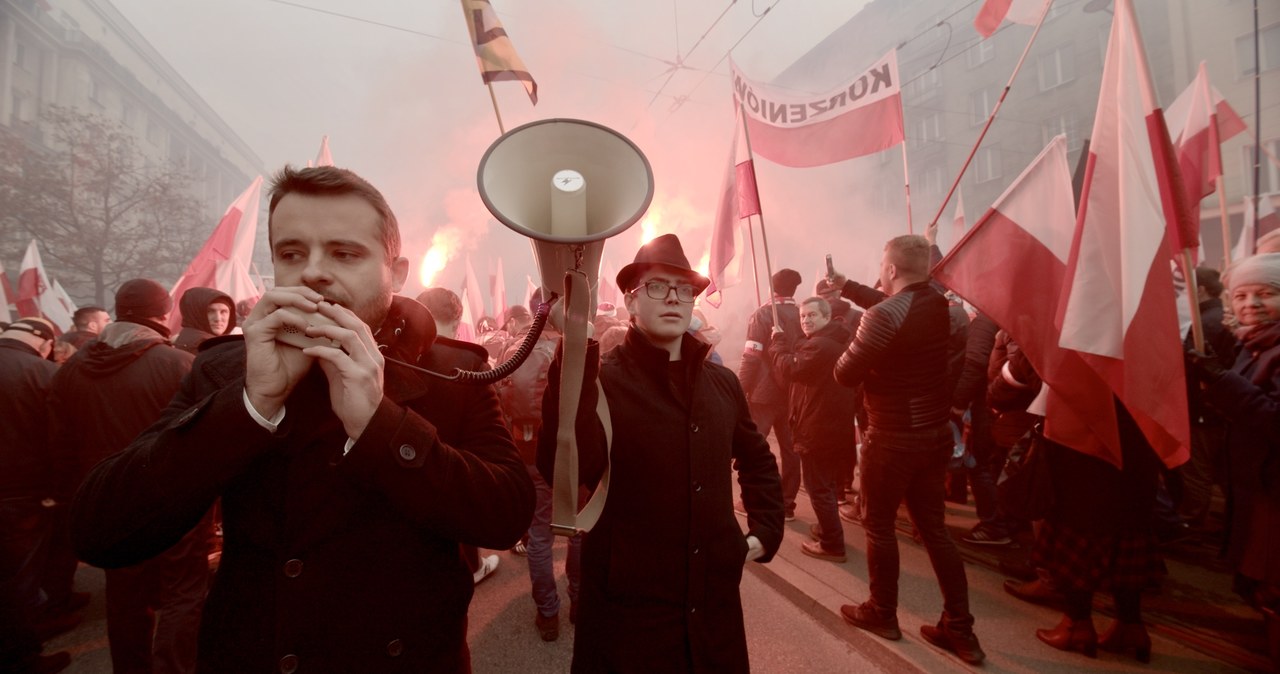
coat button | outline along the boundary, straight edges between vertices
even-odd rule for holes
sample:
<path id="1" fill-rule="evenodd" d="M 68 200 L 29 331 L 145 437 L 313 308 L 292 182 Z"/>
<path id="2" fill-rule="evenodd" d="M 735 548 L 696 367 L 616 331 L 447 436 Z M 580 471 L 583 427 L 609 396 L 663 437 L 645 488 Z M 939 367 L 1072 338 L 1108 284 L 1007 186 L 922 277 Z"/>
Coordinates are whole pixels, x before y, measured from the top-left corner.
<path id="1" fill-rule="evenodd" d="M 700 548 L 695 546 L 692 552 L 694 555 L 698 555 L 700 551 Z"/>
<path id="2" fill-rule="evenodd" d="M 693 488 L 695 492 L 701 492 L 702 490 L 702 486 L 700 482 L 696 481 L 693 484 Z"/>
<path id="3" fill-rule="evenodd" d="M 691 432 L 696 433 L 699 431 L 699 427 L 696 423 L 692 423 L 691 422 L 690 427 Z"/>
<path id="4" fill-rule="evenodd" d="M 402 459 L 406 461 L 413 461 L 416 457 L 416 451 L 414 447 L 408 444 L 403 444 L 399 449 L 399 454 Z"/>
<path id="5" fill-rule="evenodd" d="M 287 578 L 297 578 L 301 573 L 303 565 L 302 561 L 298 559 L 289 559 L 284 565 L 283 570 Z"/>
<path id="6" fill-rule="evenodd" d="M 278 665 L 279 671 L 283 674 L 292 674 L 298 670 L 298 660 L 297 655 L 289 654 L 282 657 L 279 661 Z"/>
<path id="7" fill-rule="evenodd" d="M 386 649 L 388 656 L 393 657 L 398 657 L 403 653 L 404 647 L 402 641 L 399 639 L 394 639 L 388 643 Z"/>
<path id="8" fill-rule="evenodd" d="M 691 607 L 690 609 L 690 613 L 696 613 L 696 607 Z"/>

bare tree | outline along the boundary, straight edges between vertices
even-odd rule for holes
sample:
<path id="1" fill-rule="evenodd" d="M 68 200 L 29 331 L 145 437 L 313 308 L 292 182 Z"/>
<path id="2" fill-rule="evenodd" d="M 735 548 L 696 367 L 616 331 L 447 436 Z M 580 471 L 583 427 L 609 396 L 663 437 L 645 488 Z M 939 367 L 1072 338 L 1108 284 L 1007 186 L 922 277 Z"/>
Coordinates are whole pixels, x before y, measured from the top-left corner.
<path id="1" fill-rule="evenodd" d="M 16 134 L 0 134 L 0 244 L 7 249 L 24 244 L 27 237 L 37 238 L 50 274 L 103 307 L 109 292 L 127 279 L 142 276 L 166 282 L 174 279 L 199 245 L 197 229 L 202 219 L 200 202 L 189 193 L 190 177 L 178 167 L 147 160 L 137 145 L 135 136 L 120 124 L 105 117 L 52 105 L 43 116 L 50 148 L 37 147 Z M 11 260 L 13 251 L 3 250 Z"/>

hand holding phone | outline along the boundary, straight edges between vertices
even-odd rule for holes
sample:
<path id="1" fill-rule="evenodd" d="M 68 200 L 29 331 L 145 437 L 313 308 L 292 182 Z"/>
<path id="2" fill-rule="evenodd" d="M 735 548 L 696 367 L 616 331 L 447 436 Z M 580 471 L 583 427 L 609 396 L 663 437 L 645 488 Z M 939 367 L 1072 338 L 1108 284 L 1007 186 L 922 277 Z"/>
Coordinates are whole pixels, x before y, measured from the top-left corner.
<path id="1" fill-rule="evenodd" d="M 836 275 L 831 254 L 826 254 L 826 260 L 827 278 L 828 282 L 832 281 Z"/>

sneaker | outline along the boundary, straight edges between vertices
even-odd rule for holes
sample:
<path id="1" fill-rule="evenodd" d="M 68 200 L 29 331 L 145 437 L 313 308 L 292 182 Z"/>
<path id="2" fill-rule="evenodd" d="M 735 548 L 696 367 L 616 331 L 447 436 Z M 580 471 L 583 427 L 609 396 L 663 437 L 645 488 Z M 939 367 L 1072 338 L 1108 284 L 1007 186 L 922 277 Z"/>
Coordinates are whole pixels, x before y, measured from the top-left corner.
<path id="1" fill-rule="evenodd" d="M 559 635 L 559 620 L 558 613 L 550 616 L 544 616 L 540 613 L 536 613 L 535 621 L 535 625 L 542 640 L 548 642 L 557 640 Z"/>
<path id="2" fill-rule="evenodd" d="M 961 537 L 962 541 L 970 544 L 999 546 L 1010 545 L 1013 541 L 1008 535 L 994 532 L 980 524 L 974 527 L 966 534 Z"/>
<path id="3" fill-rule="evenodd" d="M 896 615 L 886 619 L 876 615 L 869 601 L 861 604 L 851 605 L 842 605 L 840 611 L 845 621 L 855 626 L 888 640 L 900 640 L 902 636 Z"/>
<path id="4" fill-rule="evenodd" d="M 518 556 L 528 556 L 528 535 L 527 534 L 509 550 L 514 554 Z"/>
<path id="5" fill-rule="evenodd" d="M 784 519 L 785 522 L 790 522 L 796 520 L 795 512 L 794 508 L 785 510 Z"/>
<path id="6" fill-rule="evenodd" d="M 831 552 L 822 547 L 821 543 L 817 541 L 805 541 L 800 544 L 802 552 L 807 555 L 815 558 L 838 563 L 844 563 L 847 559 L 846 554 L 843 550 L 839 552 Z"/>
<path id="7" fill-rule="evenodd" d="M 968 664 L 975 665 L 981 664 L 985 657 L 976 636 L 972 631 L 961 633 L 945 629 L 941 624 L 937 626 L 929 625 L 921 625 L 920 632 L 923 638 L 933 645 L 956 654 L 963 661 Z"/>
<path id="8" fill-rule="evenodd" d="M 734 508 L 734 512 L 738 515 L 745 517 L 747 516 L 747 512 L 743 503 L 741 500 L 735 500 L 733 508 Z"/>
<path id="9" fill-rule="evenodd" d="M 477 585 L 495 572 L 498 567 L 500 560 L 498 554 L 493 554 L 482 558 L 480 567 L 473 573 L 473 584 Z"/>

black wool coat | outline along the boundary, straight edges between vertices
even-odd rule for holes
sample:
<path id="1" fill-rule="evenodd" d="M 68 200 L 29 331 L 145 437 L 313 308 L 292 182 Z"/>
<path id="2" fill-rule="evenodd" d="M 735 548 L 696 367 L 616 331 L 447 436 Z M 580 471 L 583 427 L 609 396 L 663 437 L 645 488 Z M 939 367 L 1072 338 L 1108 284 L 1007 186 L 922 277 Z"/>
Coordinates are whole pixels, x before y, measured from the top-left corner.
<path id="1" fill-rule="evenodd" d="M 825 458 L 855 450 L 855 411 L 857 403 L 857 391 L 836 381 L 833 374 L 835 364 L 847 346 L 850 334 L 845 326 L 832 320 L 827 325 L 792 345 L 780 334 L 774 335 L 771 351 L 775 370 L 790 387 L 789 419 L 793 430 L 795 451 L 799 454 Z"/>
<path id="2" fill-rule="evenodd" d="M 204 610 L 200 634 L 198 672 L 314 671 L 319 672 L 466 672 L 471 668 L 465 639 L 467 607 L 473 591 L 472 575 L 459 553 L 459 543 L 494 549 L 513 546 L 530 524 L 534 500 L 533 484 L 508 434 L 492 387 L 441 381 L 389 361 L 393 358 L 440 372 L 483 367 L 483 350 L 429 341 L 435 324 L 418 303 L 397 297 L 377 337 L 386 357 L 383 398 L 366 430 L 345 455 L 346 433 L 330 406 L 327 378 L 316 365 L 286 400 L 284 421 L 273 435 L 253 421 L 244 404 L 245 354 L 243 340 L 228 341 L 203 351 L 162 417 L 122 452 L 99 464 L 80 488 L 72 513 L 73 538 L 80 558 L 108 569 L 135 564 L 164 550 L 195 524 L 218 496 L 223 497 L 224 553 Z"/>
<path id="3" fill-rule="evenodd" d="M 743 390 L 732 371 L 706 360 L 709 346 L 685 334 L 681 360 L 672 363 L 667 352 L 656 348 L 633 326 L 621 345 L 606 353 L 598 373 L 609 406 L 613 430 L 608 498 L 599 522 L 585 537 L 582 552 L 582 578 L 572 671 L 576 672 L 745 672 L 749 667 L 739 588 L 748 544 L 733 510 L 732 476 L 735 469 L 748 516 L 748 534 L 758 537 L 766 553 L 759 561 L 769 561 L 782 541 L 784 512 L 779 475 L 774 456 L 751 420 Z M 595 354 L 592 346 L 578 426 L 580 481 L 591 488 L 597 484 L 606 463 L 602 428 L 596 416 Z M 539 445 L 538 467 L 548 482 L 553 482 L 560 374 L 558 360 L 551 368 Z M 692 383 L 689 395 L 679 394 L 670 374 L 672 368 L 682 369 Z"/>

